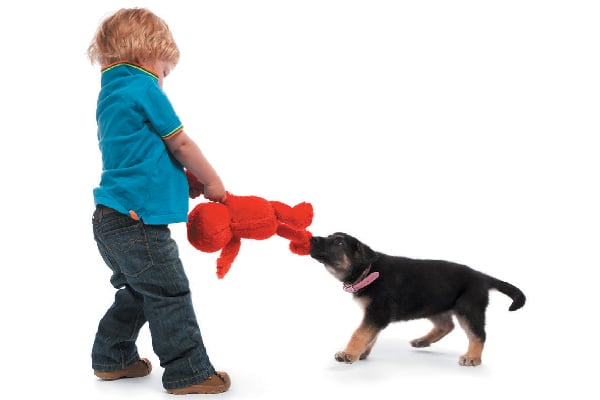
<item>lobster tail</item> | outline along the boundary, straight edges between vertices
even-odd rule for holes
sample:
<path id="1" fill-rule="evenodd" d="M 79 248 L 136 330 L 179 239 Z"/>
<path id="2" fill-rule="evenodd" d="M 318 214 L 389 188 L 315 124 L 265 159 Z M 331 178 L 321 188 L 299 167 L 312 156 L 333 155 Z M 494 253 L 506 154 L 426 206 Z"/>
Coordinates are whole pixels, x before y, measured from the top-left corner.
<path id="1" fill-rule="evenodd" d="M 304 202 L 292 207 L 280 202 L 272 201 L 271 203 L 276 213 L 279 224 L 277 231 L 278 235 L 290 240 L 289 249 L 294 253 L 300 255 L 308 255 L 310 252 L 310 241 L 312 234 L 304 229 L 312 223 L 313 213 L 312 204 Z"/>

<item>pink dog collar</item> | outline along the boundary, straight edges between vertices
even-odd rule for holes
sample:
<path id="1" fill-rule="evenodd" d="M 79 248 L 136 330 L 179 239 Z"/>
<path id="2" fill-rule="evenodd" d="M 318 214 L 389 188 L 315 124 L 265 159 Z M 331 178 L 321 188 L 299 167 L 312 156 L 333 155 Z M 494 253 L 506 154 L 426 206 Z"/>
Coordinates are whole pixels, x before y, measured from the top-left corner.
<path id="1" fill-rule="evenodd" d="M 355 293 L 367 286 L 377 279 L 379 276 L 379 272 L 373 272 L 369 274 L 371 268 L 371 264 L 369 266 L 354 283 L 350 284 L 344 284 L 343 287 L 344 291 L 352 293 Z"/>

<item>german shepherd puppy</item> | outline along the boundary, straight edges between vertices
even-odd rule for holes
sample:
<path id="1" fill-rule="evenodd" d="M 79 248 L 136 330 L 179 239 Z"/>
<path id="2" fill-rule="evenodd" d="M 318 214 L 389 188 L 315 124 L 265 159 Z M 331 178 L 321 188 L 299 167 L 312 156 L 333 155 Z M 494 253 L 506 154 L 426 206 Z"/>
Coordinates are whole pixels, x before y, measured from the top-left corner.
<path id="1" fill-rule="evenodd" d="M 460 264 L 438 260 L 418 260 L 388 255 L 374 251 L 357 239 L 347 234 L 339 232 L 326 237 L 312 236 L 310 256 L 321 263 L 331 274 L 343 283 L 343 289 L 351 293 L 364 310 L 363 320 L 352 336 L 345 349 L 335 354 L 335 359 L 340 362 L 350 363 L 367 358 L 371 351 L 379 333 L 391 322 L 427 318 L 434 324 L 429 333 L 410 342 L 413 347 L 427 347 L 443 338 L 454 329 L 453 315 L 466 333 L 469 341 L 467 352 L 458 359 L 461 366 L 480 366 L 486 334 L 485 329 L 485 312 L 488 305 L 490 289 L 496 289 L 513 299 L 508 311 L 517 310 L 523 306 L 526 299 L 524 293 L 515 286 Z"/>

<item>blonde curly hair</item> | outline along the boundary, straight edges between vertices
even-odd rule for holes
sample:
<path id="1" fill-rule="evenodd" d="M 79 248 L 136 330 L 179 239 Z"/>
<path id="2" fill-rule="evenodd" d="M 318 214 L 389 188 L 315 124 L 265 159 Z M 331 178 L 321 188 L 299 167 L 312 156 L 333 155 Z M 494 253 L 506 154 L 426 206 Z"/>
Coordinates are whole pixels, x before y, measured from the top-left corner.
<path id="1" fill-rule="evenodd" d="M 92 63 L 104 66 L 120 61 L 127 61 L 135 63 L 160 60 L 171 62 L 174 66 L 178 63 L 180 54 L 171 32 L 166 22 L 147 9 L 141 8 L 131 8 L 129 9 L 121 9 L 102 21 L 87 51 L 88 56 Z"/>

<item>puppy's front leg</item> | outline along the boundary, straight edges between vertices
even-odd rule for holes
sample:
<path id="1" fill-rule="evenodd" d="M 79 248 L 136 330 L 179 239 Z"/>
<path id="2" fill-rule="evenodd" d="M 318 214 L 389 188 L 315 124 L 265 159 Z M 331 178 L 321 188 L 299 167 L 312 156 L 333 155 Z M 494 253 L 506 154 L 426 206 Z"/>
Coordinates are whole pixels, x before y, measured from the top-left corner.
<path id="1" fill-rule="evenodd" d="M 367 324 L 363 321 L 360 326 L 356 329 L 346 347 L 344 351 L 337 352 L 335 355 L 335 359 L 340 362 L 353 363 L 359 359 L 363 359 L 367 357 L 376 338 L 379 332 L 379 329 Z"/>

